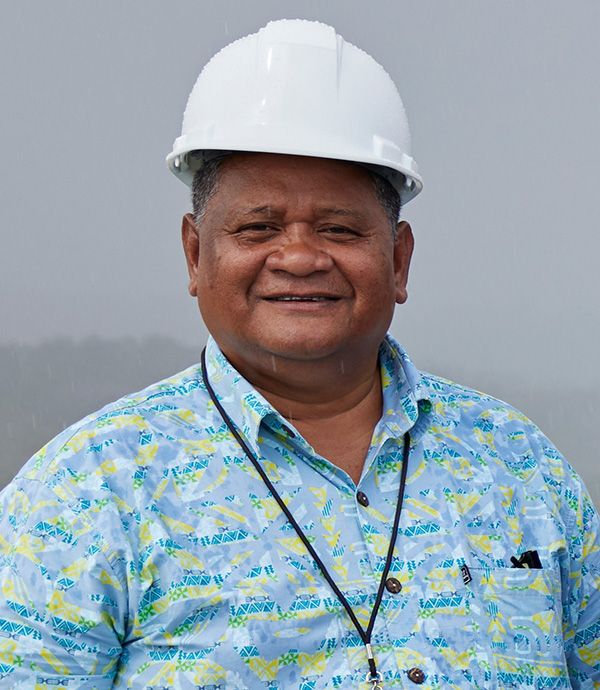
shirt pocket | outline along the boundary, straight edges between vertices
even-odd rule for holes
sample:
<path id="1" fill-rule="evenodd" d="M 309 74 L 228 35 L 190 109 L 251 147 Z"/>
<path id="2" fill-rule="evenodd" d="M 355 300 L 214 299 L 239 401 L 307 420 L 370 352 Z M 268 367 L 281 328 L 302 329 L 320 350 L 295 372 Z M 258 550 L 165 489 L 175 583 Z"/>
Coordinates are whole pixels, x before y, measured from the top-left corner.
<path id="1" fill-rule="evenodd" d="M 535 569 L 521 568 L 473 568 L 471 572 L 474 596 L 472 604 L 474 616 L 479 628 L 479 643 L 482 652 L 490 654 L 498 689 L 528 686 L 550 688 L 570 688 L 563 647 L 560 587 L 560 573 L 554 568 Z"/>

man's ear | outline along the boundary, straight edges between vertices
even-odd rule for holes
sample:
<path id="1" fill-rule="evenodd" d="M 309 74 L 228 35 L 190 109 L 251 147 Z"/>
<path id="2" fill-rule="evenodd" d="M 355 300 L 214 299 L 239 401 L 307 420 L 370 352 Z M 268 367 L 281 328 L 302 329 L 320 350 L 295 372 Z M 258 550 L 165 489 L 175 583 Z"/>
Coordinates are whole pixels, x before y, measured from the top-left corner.
<path id="1" fill-rule="evenodd" d="M 189 278 L 188 291 L 191 296 L 197 297 L 198 260 L 199 258 L 199 241 L 198 232 L 192 213 L 186 213 L 182 219 L 182 242 L 186 260 Z"/>
<path id="2" fill-rule="evenodd" d="M 396 295 L 396 303 L 401 304 L 405 303 L 408 297 L 407 286 L 410 263 L 414 246 L 414 239 L 411 227 L 405 220 L 398 223 L 396 237 L 394 243 L 394 264 Z"/>

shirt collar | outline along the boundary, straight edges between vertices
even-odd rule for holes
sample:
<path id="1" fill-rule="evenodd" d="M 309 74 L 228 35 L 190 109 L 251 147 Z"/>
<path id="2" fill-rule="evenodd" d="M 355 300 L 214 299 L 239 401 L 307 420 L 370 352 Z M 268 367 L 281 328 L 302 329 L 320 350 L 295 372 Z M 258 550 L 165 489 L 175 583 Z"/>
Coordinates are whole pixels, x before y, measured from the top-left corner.
<path id="1" fill-rule="evenodd" d="M 420 419 L 421 412 L 425 417 L 431 410 L 431 404 L 422 382 L 421 375 L 404 349 L 392 336 L 388 334 L 380 347 L 379 358 L 383 397 L 383 410 L 381 419 L 376 428 L 373 441 L 375 446 L 380 434 L 400 438 L 408 431 L 412 430 Z"/>
<path id="2" fill-rule="evenodd" d="M 206 347 L 206 364 L 208 379 L 223 407 L 235 425 L 255 452 L 259 455 L 258 442 L 258 434 L 261 423 L 266 416 L 272 414 L 279 415 L 268 402 L 232 365 L 222 352 L 214 339 L 209 335 Z"/>
<path id="3" fill-rule="evenodd" d="M 431 407 L 419 373 L 402 347 L 392 336 L 387 335 L 380 348 L 379 357 L 383 396 L 383 414 L 376 428 L 373 441 L 378 445 L 390 436 L 399 438 L 414 427 L 421 413 L 428 413 Z M 208 340 L 206 348 L 206 362 L 209 381 L 227 413 L 255 452 L 259 454 L 258 441 L 260 426 L 267 416 L 272 417 L 269 421 L 270 426 L 283 429 L 292 426 L 270 404 L 229 362 L 211 336 Z"/>

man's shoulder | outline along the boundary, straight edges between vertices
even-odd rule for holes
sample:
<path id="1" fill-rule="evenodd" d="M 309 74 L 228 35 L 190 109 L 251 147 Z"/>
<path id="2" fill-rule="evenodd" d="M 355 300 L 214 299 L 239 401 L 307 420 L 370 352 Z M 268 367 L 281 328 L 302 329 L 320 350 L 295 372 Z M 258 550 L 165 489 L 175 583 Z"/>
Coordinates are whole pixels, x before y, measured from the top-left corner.
<path id="1" fill-rule="evenodd" d="M 393 378 L 394 374 L 406 388 L 415 399 L 422 402 L 428 401 L 435 409 L 437 417 L 455 417 L 459 414 L 468 416 L 493 414 L 498 420 L 518 421 L 526 425 L 535 426 L 527 417 L 509 403 L 479 390 L 456 382 L 450 379 L 418 369 L 412 361 L 408 354 L 392 336 L 388 334 L 386 342 L 393 357 L 388 359 L 401 362 L 402 368 L 390 365 L 389 369 Z"/>
<path id="2" fill-rule="evenodd" d="M 198 365 L 194 365 L 178 373 L 156 382 L 139 391 L 127 394 L 95 411 L 69 426 L 43 446 L 25 465 L 16 477 L 46 482 L 67 473 L 84 475 L 91 472 L 110 472 L 117 458 L 127 459 L 143 466 L 145 454 L 149 460 L 157 453 L 159 444 L 168 444 L 176 440 L 172 432 L 178 429 L 179 435 L 190 436 L 192 427 L 197 434 L 207 414 L 207 398 Z"/>
<path id="3" fill-rule="evenodd" d="M 536 478 L 547 487 L 557 491 L 570 484 L 579 485 L 581 481 L 576 472 L 552 442 L 535 423 L 519 410 L 501 399 L 436 375 L 421 373 L 421 395 L 430 401 L 432 408 L 432 421 L 429 428 L 433 444 L 441 441 L 447 446 L 458 445 L 472 459 L 514 481 L 531 482 Z"/>
<path id="4" fill-rule="evenodd" d="M 151 424 L 153 420 L 169 414 L 185 414 L 190 408 L 200 411 L 198 404 L 203 398 L 204 389 L 199 365 L 193 365 L 184 370 L 154 383 L 136 392 L 129 393 L 93 412 L 67 428 L 61 435 L 71 435 L 81 432 L 88 433 L 103 429 L 116 419 L 121 419 L 118 429 L 138 428 L 140 423 Z"/>
<path id="5" fill-rule="evenodd" d="M 533 424 L 530 419 L 511 404 L 494 396 L 444 377 L 426 372 L 420 371 L 420 384 L 421 394 L 437 406 L 439 413 L 450 412 L 454 409 L 459 409 L 476 413 L 484 413 L 493 411 L 500 412 L 504 411 L 510 418 L 519 418 L 523 423 Z"/>
<path id="6" fill-rule="evenodd" d="M 421 372 L 420 391 L 422 397 L 427 398 L 431 404 L 434 415 L 433 424 L 437 432 L 454 436 L 473 447 L 484 447 L 489 451 L 506 460 L 534 456 L 539 459 L 558 459 L 561 455 L 552 443 L 529 417 L 511 404 L 494 396 L 437 375 Z"/>

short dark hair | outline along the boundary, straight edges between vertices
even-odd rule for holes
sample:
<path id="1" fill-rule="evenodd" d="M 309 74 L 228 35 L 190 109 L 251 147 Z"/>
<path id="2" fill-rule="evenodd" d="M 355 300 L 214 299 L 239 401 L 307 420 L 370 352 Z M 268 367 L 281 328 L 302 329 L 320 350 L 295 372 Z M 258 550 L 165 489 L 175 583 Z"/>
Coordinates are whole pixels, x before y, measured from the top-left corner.
<path id="1" fill-rule="evenodd" d="M 209 160 L 194 175 L 192 187 L 192 207 L 196 226 L 199 227 L 204 215 L 207 203 L 216 190 L 218 179 L 219 168 L 224 158 L 220 157 Z M 400 195 L 388 180 L 370 169 L 366 169 L 372 180 L 377 197 L 389 220 L 394 238 L 395 237 L 401 210 L 401 202 Z"/>

